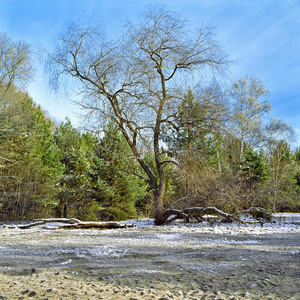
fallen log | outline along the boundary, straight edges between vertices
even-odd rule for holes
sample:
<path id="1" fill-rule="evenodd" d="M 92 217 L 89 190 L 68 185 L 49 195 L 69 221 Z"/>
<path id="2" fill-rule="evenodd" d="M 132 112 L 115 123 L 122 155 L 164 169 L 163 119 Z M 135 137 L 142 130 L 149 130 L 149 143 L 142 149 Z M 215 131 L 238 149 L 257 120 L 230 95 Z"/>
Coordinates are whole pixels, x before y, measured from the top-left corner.
<path id="1" fill-rule="evenodd" d="M 272 213 L 265 209 L 258 207 L 250 207 L 249 209 L 236 212 L 237 213 L 231 214 L 234 216 L 238 216 L 236 217 L 240 218 L 240 216 L 250 216 L 255 219 L 258 220 L 262 220 L 270 222 L 274 219 L 274 215 L 273 217 Z"/>
<path id="2" fill-rule="evenodd" d="M 54 218 L 52 219 L 43 219 L 35 220 L 35 222 L 29 224 L 9 225 L 5 225 L 5 224 L 2 226 L 7 228 L 14 229 L 28 229 L 33 227 L 50 223 L 63 223 L 62 225 L 58 225 L 58 227 L 56 228 L 63 229 L 119 229 L 117 228 L 123 229 L 135 227 L 135 224 L 121 224 L 117 222 L 95 222 L 81 221 L 77 219 L 71 218 L 72 219 L 60 218 Z"/>
<path id="3" fill-rule="evenodd" d="M 202 222 L 206 220 L 205 216 L 210 215 L 214 216 L 221 217 L 220 222 L 227 223 L 231 223 L 235 221 L 242 224 L 262 224 L 267 222 L 271 222 L 274 218 L 272 214 L 268 211 L 262 208 L 256 207 L 250 207 L 249 209 L 230 214 L 224 212 L 220 210 L 215 207 L 192 207 L 188 208 L 185 208 L 181 210 L 170 208 L 166 209 L 163 214 L 167 224 L 177 219 L 181 219 L 189 223 L 191 219 L 195 219 L 198 222 Z M 252 218 L 252 220 L 249 219 Z"/>
<path id="4" fill-rule="evenodd" d="M 136 226 L 133 224 L 121 224 L 117 222 L 79 222 L 81 223 L 67 224 L 61 225 L 57 228 L 62 229 L 115 229 L 122 228 L 124 229 L 134 227 Z"/>
<path id="5" fill-rule="evenodd" d="M 55 222 L 59 223 L 74 224 L 82 222 L 78 219 L 73 218 L 67 219 L 69 218 L 52 218 L 48 219 L 41 219 L 33 220 L 38 222 L 42 221 L 44 223 L 42 224 L 51 223 L 57 223 Z"/>

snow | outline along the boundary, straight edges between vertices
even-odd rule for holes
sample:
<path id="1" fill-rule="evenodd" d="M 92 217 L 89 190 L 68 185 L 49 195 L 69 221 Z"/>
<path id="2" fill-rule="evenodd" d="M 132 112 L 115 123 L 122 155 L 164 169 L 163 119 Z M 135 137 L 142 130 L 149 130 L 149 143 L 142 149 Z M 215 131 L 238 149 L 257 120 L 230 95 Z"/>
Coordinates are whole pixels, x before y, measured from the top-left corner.
<path id="1" fill-rule="evenodd" d="M 228 248 L 238 252 L 239 260 L 249 259 L 249 255 L 260 255 L 267 251 L 271 253 L 279 252 L 283 255 L 291 255 L 296 256 L 300 253 L 298 243 L 289 244 L 290 240 L 294 241 L 300 234 L 300 224 L 278 222 L 262 225 L 252 225 L 226 224 L 216 223 L 211 226 L 208 222 L 198 223 L 187 223 L 175 221 L 168 225 L 160 226 L 155 226 L 153 219 L 135 219 L 121 222 L 123 224 L 136 224 L 136 228 L 120 229 L 107 229 L 103 230 L 91 229 L 62 230 L 56 228 L 61 223 L 50 223 L 25 229 L 11 229 L 0 225 L 0 270 L 18 269 L 20 270 L 34 268 L 65 268 L 70 270 L 99 268 L 104 265 L 108 269 L 120 264 L 124 261 L 134 262 L 133 267 L 139 268 L 139 263 L 149 258 L 158 257 L 162 260 L 167 261 L 188 260 L 201 254 L 204 258 L 211 255 L 212 251 L 218 255 L 224 250 L 224 254 Z M 160 265 L 151 266 L 150 270 L 159 271 Z M 218 271 L 218 265 L 210 265 L 209 268 L 216 268 L 214 272 Z M 238 251 L 251 251 L 245 256 Z M 50 225 L 53 230 L 45 229 Z M 187 268 L 194 268 L 189 263 Z"/>
<path id="2" fill-rule="evenodd" d="M 206 233 L 226 235 L 264 235 L 275 234 L 296 233 L 300 233 L 300 214 L 276 214 L 275 217 L 279 220 L 274 223 L 266 223 L 262 225 L 258 224 L 249 224 L 245 225 L 236 223 L 224 224 L 220 223 L 216 223 L 212 225 L 208 222 L 196 223 L 186 223 L 179 221 L 173 221 L 171 224 L 162 226 L 155 226 L 153 219 L 147 219 L 131 220 L 122 222 L 120 223 L 127 224 L 136 224 L 136 227 L 142 229 L 150 229 L 154 230 L 158 232 L 163 231 L 167 231 L 175 233 L 193 232 L 196 233 Z M 158 233 L 157 238 L 162 238 Z M 163 238 L 166 239 L 170 239 L 170 236 Z"/>
<path id="3" fill-rule="evenodd" d="M 196 223 L 186 223 L 177 220 L 167 225 L 159 226 L 155 226 L 153 219 L 135 219 L 119 222 L 122 224 L 135 224 L 137 227 L 129 230 L 150 230 L 157 233 L 155 238 L 167 241 L 167 240 L 179 238 L 176 234 L 185 232 L 217 234 L 224 235 L 266 235 L 275 234 L 296 233 L 300 233 L 300 213 L 289 214 L 287 213 L 282 213 L 280 214 L 275 214 L 276 222 L 272 223 L 266 223 L 262 225 L 258 224 L 247 224 L 247 225 L 235 223 L 226 224 L 220 223 L 216 223 L 212 224 L 208 222 Z M 18 234 L 26 234 L 28 230 L 51 229 L 56 230 L 61 223 L 58 222 L 54 223 L 48 223 L 30 228 L 25 230 L 21 229 L 15 229 L 1 228 L 3 225 L 0 226 L 2 234 L 5 232 L 11 235 Z M 85 235 L 85 230 L 77 230 L 77 235 Z M 174 234 L 166 236 L 159 233 L 166 231 Z"/>

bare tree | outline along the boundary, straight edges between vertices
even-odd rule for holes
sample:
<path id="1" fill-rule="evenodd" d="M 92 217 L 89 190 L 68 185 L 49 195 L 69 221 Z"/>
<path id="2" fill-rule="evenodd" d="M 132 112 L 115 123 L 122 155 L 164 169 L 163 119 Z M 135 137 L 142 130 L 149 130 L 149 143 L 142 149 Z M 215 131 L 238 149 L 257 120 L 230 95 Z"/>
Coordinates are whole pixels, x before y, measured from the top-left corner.
<path id="1" fill-rule="evenodd" d="M 5 33 L 0 33 L 0 86 L 1 90 L 0 99 L 11 86 L 13 84 L 19 87 L 26 87 L 26 86 L 32 78 L 33 74 L 32 53 L 31 46 L 27 43 L 23 41 L 19 41 L 15 42 L 10 39 Z"/>
<path id="2" fill-rule="evenodd" d="M 32 59 L 32 54 L 30 45 L 25 42 L 14 42 L 4 33 L 0 33 L 0 132 L 4 133 L 8 131 L 13 131 L 11 120 L 14 116 L 21 119 L 20 114 L 20 103 L 19 101 L 22 96 L 21 92 L 17 90 L 17 87 L 26 87 L 26 86 L 32 78 L 33 74 Z M 10 159 L 4 155 L 3 149 L 1 149 L 2 152 L 0 156 L 0 165 L 4 162 L 10 162 Z"/>
<path id="3" fill-rule="evenodd" d="M 184 101 L 183 88 L 188 79 L 195 80 L 194 74 L 208 75 L 208 71 L 222 71 L 228 62 L 223 50 L 213 38 L 212 28 L 207 27 L 201 28 L 195 35 L 191 35 L 184 20 L 175 14 L 165 9 L 161 9 L 150 7 L 139 24 L 129 24 L 125 27 L 125 31 L 120 39 L 109 40 L 105 37 L 103 28 L 96 26 L 89 26 L 73 25 L 58 40 L 55 52 L 48 55 L 47 70 L 50 74 L 50 84 L 57 90 L 63 79 L 73 79 L 72 83 L 76 84 L 79 92 L 83 97 L 79 102 L 82 108 L 86 109 L 86 116 L 89 122 L 99 127 L 108 120 L 114 120 L 128 143 L 135 157 L 144 171 L 146 179 L 153 193 L 155 205 L 155 224 L 164 224 L 163 207 L 163 200 L 165 189 L 165 166 L 173 161 L 163 159 L 160 147 L 161 135 L 165 126 L 175 125 L 178 118 L 177 109 Z M 144 162 L 139 144 L 144 139 L 151 140 L 155 161 L 155 171 Z"/>
<path id="4" fill-rule="evenodd" d="M 241 164 L 243 159 L 245 143 L 251 147 L 256 147 L 264 140 L 262 130 L 265 116 L 270 112 L 271 108 L 269 101 L 265 99 L 268 92 L 267 91 L 262 82 L 254 77 L 246 77 L 240 79 L 234 83 L 230 92 L 232 111 L 231 117 L 227 125 L 227 129 L 231 135 L 240 140 L 239 159 L 239 163 Z"/>
<path id="5" fill-rule="evenodd" d="M 265 133 L 266 139 L 265 146 L 265 150 L 268 155 L 268 162 L 272 170 L 271 186 L 272 204 L 272 209 L 274 213 L 278 202 L 280 194 L 280 186 L 284 185 L 284 184 L 290 175 L 297 171 L 298 167 L 295 160 L 291 159 L 291 152 L 289 144 L 295 141 L 295 131 L 289 124 L 282 120 L 272 118 L 269 124 L 265 125 Z"/>

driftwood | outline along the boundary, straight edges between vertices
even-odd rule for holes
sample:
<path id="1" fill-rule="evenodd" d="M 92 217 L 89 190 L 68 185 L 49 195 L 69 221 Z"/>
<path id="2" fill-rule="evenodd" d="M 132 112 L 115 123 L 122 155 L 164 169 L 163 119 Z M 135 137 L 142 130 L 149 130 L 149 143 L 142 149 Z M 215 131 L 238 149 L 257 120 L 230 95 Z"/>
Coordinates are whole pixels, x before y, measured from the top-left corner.
<path id="1" fill-rule="evenodd" d="M 220 218 L 220 222 L 227 223 L 236 222 L 244 224 L 262 224 L 266 222 L 271 222 L 274 218 L 270 212 L 262 208 L 256 207 L 250 207 L 249 209 L 241 211 L 231 214 L 226 213 L 220 210 L 215 207 L 193 207 L 187 208 L 181 210 L 169 208 L 164 211 L 164 218 L 167 224 L 177 219 L 181 219 L 185 221 L 185 222 L 189 222 L 193 219 L 198 222 L 202 222 L 207 220 L 207 216 L 217 216 L 217 219 Z M 216 221 L 216 218 L 213 218 L 213 221 Z M 251 220 L 248 219 L 251 218 Z"/>
<path id="2" fill-rule="evenodd" d="M 49 223 L 62 223 L 64 224 L 58 226 L 59 229 L 89 229 L 93 228 L 98 229 L 111 229 L 126 228 L 135 227 L 135 225 L 133 224 L 121 224 L 117 222 L 97 222 L 81 221 L 77 219 L 55 218 L 51 219 L 43 219 L 35 220 L 35 222 L 29 224 L 19 225 L 4 225 L 4 227 L 11 228 L 28 229 L 35 226 L 43 225 Z"/>
<path id="3" fill-rule="evenodd" d="M 86 229 L 90 228 L 99 229 L 117 229 L 122 228 L 124 229 L 134 227 L 136 226 L 133 224 L 121 224 L 117 222 L 79 222 L 81 223 L 69 224 L 61 225 L 57 228 L 64 229 Z"/>
<path id="4" fill-rule="evenodd" d="M 272 213 L 263 208 L 257 207 L 251 207 L 246 210 L 240 211 L 230 214 L 224 212 L 220 210 L 215 207 L 194 207 L 186 208 L 179 210 L 174 208 L 175 205 L 184 200 L 185 200 L 198 190 L 197 188 L 190 193 L 184 197 L 177 200 L 169 205 L 167 209 L 163 213 L 165 222 L 169 223 L 177 219 L 181 219 L 188 223 L 193 219 L 198 222 L 202 222 L 211 219 L 214 223 L 221 218 L 220 222 L 226 223 L 230 223 L 235 221 L 239 223 L 246 224 L 255 224 L 259 223 L 262 224 L 266 222 L 272 222 L 275 218 Z M 250 216 L 252 220 L 248 220 Z"/>
<path id="5" fill-rule="evenodd" d="M 271 222 L 275 219 L 270 212 L 262 208 L 256 207 L 250 207 L 249 209 L 230 214 L 224 212 L 214 207 L 192 207 L 188 208 L 185 208 L 181 210 L 169 208 L 164 211 L 164 215 L 165 223 L 170 223 L 175 220 L 180 219 L 189 222 L 192 220 L 199 222 L 207 221 L 212 222 L 220 221 L 218 222 L 228 223 L 237 222 L 241 224 L 262 224 L 267 222 Z M 63 218 L 55 218 L 51 219 L 43 219 L 35 220 L 33 223 L 21 225 L 3 225 L 3 227 L 11 228 L 28 229 L 32 227 L 52 223 L 59 223 L 62 224 L 56 227 L 60 229 L 87 229 L 91 228 L 98 229 L 114 229 L 135 227 L 135 224 L 121 224 L 117 222 L 98 222 L 82 221 L 73 218 L 69 219 Z"/>

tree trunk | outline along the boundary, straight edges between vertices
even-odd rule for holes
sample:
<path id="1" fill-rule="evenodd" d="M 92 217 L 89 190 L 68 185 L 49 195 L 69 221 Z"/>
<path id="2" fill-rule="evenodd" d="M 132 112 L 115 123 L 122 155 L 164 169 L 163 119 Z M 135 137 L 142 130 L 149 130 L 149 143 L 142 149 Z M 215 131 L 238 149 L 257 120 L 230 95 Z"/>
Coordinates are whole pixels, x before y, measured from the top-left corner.
<path id="1" fill-rule="evenodd" d="M 275 187 L 273 198 L 272 211 L 274 214 L 276 210 L 277 195 L 277 187 Z"/>
<path id="2" fill-rule="evenodd" d="M 239 167 L 238 172 L 239 180 L 242 174 L 243 167 L 242 165 L 244 157 L 244 142 L 242 138 L 241 142 L 241 146 L 239 156 Z"/>
<path id="3" fill-rule="evenodd" d="M 66 203 L 64 203 L 63 210 L 63 218 L 68 218 L 68 204 Z"/>
<path id="4" fill-rule="evenodd" d="M 165 220 L 163 212 L 164 212 L 163 203 L 163 193 L 159 191 L 158 192 L 154 199 L 155 203 L 155 224 L 157 225 L 161 225 L 165 223 Z"/>

